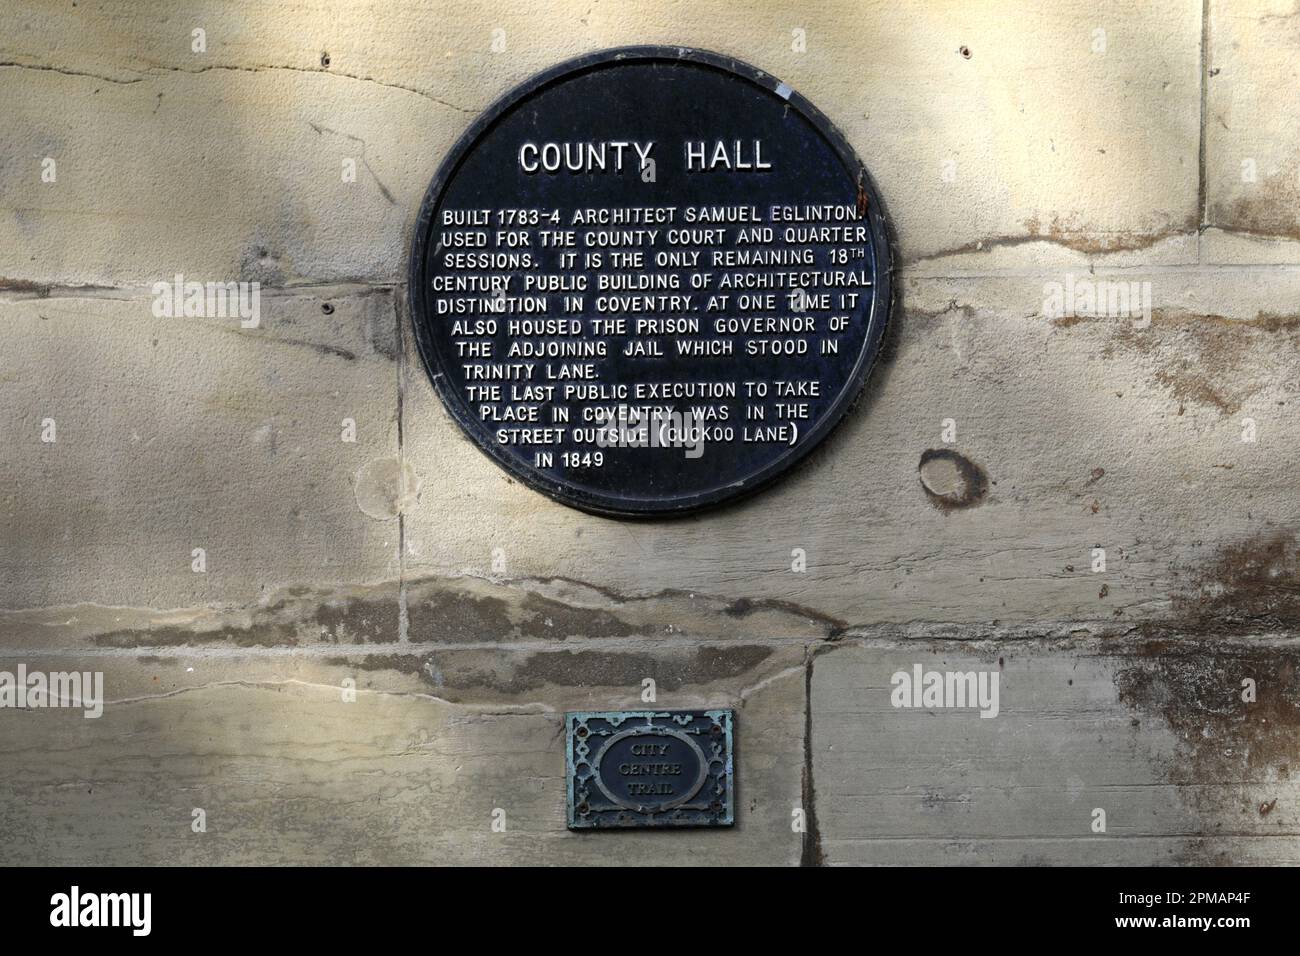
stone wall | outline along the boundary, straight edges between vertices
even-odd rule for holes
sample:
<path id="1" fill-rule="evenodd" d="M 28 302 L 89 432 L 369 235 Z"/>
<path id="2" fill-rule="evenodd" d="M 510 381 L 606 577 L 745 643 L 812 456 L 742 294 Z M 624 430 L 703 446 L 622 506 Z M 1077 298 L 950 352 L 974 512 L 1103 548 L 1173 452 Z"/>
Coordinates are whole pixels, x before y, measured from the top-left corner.
<path id="1" fill-rule="evenodd" d="M 1300 542 L 1300 151 L 1300 9 L 1284 2 L 713 2 L 120 2 L 3 4 L 0 69 L 0 669 L 103 671 L 105 712 L 0 710 L 3 863 L 1031 863 L 1300 862 Z M 515 483 L 468 442 L 443 410 L 414 351 L 406 308 L 406 259 L 419 200 L 444 154 L 481 109 L 535 72 L 583 52 L 632 43 L 688 44 L 735 56 L 778 75 L 831 117 L 872 171 L 898 232 L 900 297 L 885 359 L 847 422 L 793 474 L 755 498 L 686 520 L 626 522 L 582 515 Z M 733 830 L 575 835 L 564 828 L 563 711 L 640 708 L 643 679 L 655 680 L 660 708 L 737 708 L 739 821 Z M 891 674 L 914 666 L 1000 673 L 1000 715 L 891 707 Z M 154 282 L 186 279 L 261 282 L 261 321 L 154 316 Z M 1085 282 L 1135 283 L 1150 296 L 1143 316 L 1058 315 L 1046 305 L 1052 289 Z"/>

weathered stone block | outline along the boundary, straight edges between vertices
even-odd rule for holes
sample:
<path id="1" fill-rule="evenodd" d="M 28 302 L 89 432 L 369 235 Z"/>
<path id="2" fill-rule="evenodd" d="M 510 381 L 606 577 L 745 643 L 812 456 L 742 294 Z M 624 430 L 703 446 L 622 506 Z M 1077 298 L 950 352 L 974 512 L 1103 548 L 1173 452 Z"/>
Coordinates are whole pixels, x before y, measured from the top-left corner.
<path id="1" fill-rule="evenodd" d="M 777 636 L 823 637 L 897 623 L 927 634 L 952 622 L 979 624 L 987 634 L 1022 623 L 1065 634 L 1079 628 L 1104 632 L 1179 616 L 1179 601 L 1215 580 L 1232 581 L 1232 555 L 1252 542 L 1293 541 L 1300 519 L 1294 494 L 1296 365 L 1300 360 L 1300 323 L 1293 311 L 1300 288 L 1289 276 L 1260 272 L 1065 274 L 1028 278 L 908 279 L 889 356 L 842 427 L 797 470 L 755 497 L 696 519 L 628 523 L 583 515 L 515 483 L 469 442 L 446 414 L 410 348 L 404 374 L 404 455 L 421 482 L 420 500 L 405 516 L 405 567 L 410 580 L 474 575 L 523 592 L 507 603 L 554 600 L 583 609 L 573 621 L 551 613 L 554 634 L 701 632 L 702 615 Z M 1138 283 L 1132 316 L 1047 315 L 1052 283 Z M 941 452 L 969 465 L 977 494 L 946 490 L 943 463 L 932 458 Z M 412 605 L 412 625 L 434 634 L 453 609 L 434 600 Z M 1096 547 L 1105 549 L 1105 573 L 1093 573 Z M 794 572 L 796 548 L 806 555 L 807 571 Z M 943 441 L 946 421 L 953 423 L 955 441 Z M 488 624 L 493 635 L 512 628 Z"/>
<path id="2" fill-rule="evenodd" d="M 813 770 L 821 850 L 827 863 L 1133 865 L 1297 862 L 1294 844 L 1284 836 L 1295 826 L 1298 694 L 1294 651 L 1256 644 L 1227 646 L 1176 640 L 1076 647 L 1030 642 L 885 646 L 849 644 L 816 657 L 811 685 Z M 997 717 L 983 718 L 977 709 L 940 706 L 894 707 L 894 673 L 910 674 L 918 663 L 925 672 L 988 672 L 999 676 Z M 1258 694 L 1250 704 L 1242 700 L 1244 678 L 1254 678 Z"/>
<path id="3" fill-rule="evenodd" d="M 1300 164 L 1295 117 L 1300 110 L 1300 89 L 1296 82 L 1295 62 L 1300 49 L 1300 16 L 1291 4 L 1272 2 L 1237 4 L 1215 0 L 1208 4 L 1206 63 L 1206 95 L 1204 123 L 1206 212 L 1202 254 L 1206 263 L 1300 263 Z"/>
<path id="4" fill-rule="evenodd" d="M 737 708 L 738 784 L 737 823 L 733 830 L 578 834 L 566 830 L 562 711 L 598 701 L 601 706 L 641 708 L 639 688 L 602 688 L 595 674 L 584 688 L 547 683 L 520 690 L 510 702 L 452 704 L 382 660 L 271 656 L 162 655 L 138 661 L 116 656 L 29 658 L 29 668 L 104 670 L 107 700 L 102 718 L 85 720 L 78 710 L 0 711 L 0 752 L 9 767 L 28 753 L 41 753 L 0 791 L 0 825 L 25 839 L 6 841 L 4 864 L 206 864 L 267 863 L 362 864 L 790 864 L 799 860 L 804 836 L 792 829 L 792 813 L 802 803 L 804 683 L 803 650 L 795 647 L 759 671 L 661 691 L 658 705 L 685 709 L 701 702 Z M 492 667 L 528 667 L 522 656 L 493 652 Z M 202 809 L 206 832 L 195 832 L 195 809 Z M 344 679 L 356 680 L 354 700 L 348 701 Z M 0 669 L 17 666 L 8 656 Z"/>
<path id="5" fill-rule="evenodd" d="M 0 429 L 7 451 L 0 466 L 4 489 L 0 554 L 0 606 L 12 609 L 88 603 L 141 608 L 249 606 L 283 588 L 392 579 L 397 575 L 398 522 L 368 517 L 358 499 L 391 485 L 390 476 L 366 471 L 372 461 L 396 459 L 395 326 L 391 295 L 379 289 L 325 288 L 302 295 L 262 295 L 260 328 L 245 328 L 234 318 L 156 318 L 150 297 L 52 292 L 48 297 L 14 298 L 0 305 L 0 350 L 8 357 L 0 401 L 6 411 Z M 356 442 L 343 441 L 347 418 L 355 421 Z M 194 573 L 195 549 L 202 548 L 206 572 Z M 396 624 L 368 636 L 395 639 Z"/>

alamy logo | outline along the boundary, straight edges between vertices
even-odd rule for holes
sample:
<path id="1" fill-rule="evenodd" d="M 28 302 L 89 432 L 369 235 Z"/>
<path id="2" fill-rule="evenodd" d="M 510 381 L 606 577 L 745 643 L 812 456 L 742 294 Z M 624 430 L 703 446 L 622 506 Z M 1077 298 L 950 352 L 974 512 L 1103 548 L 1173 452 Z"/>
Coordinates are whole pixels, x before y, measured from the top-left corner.
<path id="1" fill-rule="evenodd" d="M 912 672 L 896 671 L 891 678 L 891 705 L 895 708 L 918 708 L 925 709 L 948 708 L 978 708 L 981 718 L 993 718 L 999 714 L 999 671 L 944 672 L 923 670 L 923 664 L 913 664 Z"/>
<path id="2" fill-rule="evenodd" d="M 151 893 L 81 893 L 78 886 L 73 885 L 69 893 L 58 893 L 51 897 L 50 925 L 56 927 L 131 927 L 135 936 L 149 936 L 151 929 Z"/>
<path id="3" fill-rule="evenodd" d="M 702 456 L 705 442 L 715 431 L 702 423 L 704 418 L 691 409 L 680 412 L 670 407 L 643 407 L 620 405 L 598 413 L 599 424 L 594 436 L 596 445 L 601 448 L 683 448 L 687 459 L 696 459 Z"/>
<path id="4" fill-rule="evenodd" d="M 1152 315 L 1152 289 L 1150 281 L 1114 281 L 1090 278 L 1077 279 L 1073 274 L 1067 274 L 1064 283 L 1052 281 L 1044 284 L 1043 314 L 1049 319 L 1082 317 L 1091 318 L 1133 318 L 1136 329 L 1150 326 Z"/>
<path id="5" fill-rule="evenodd" d="M 102 672 L 54 672 L 28 671 L 26 664 L 19 664 L 16 673 L 0 670 L 0 708 L 32 709 L 51 708 L 84 708 L 84 718 L 92 719 L 102 717 L 104 700 L 103 690 L 104 676 Z"/>
<path id="6" fill-rule="evenodd" d="M 176 274 L 173 280 L 154 282 L 152 289 L 154 300 L 152 306 L 153 316 L 160 318 L 193 317 L 224 318 L 239 317 L 241 327 L 248 329 L 260 327 L 260 283 L 239 281 L 217 282 L 186 281 L 183 274 Z"/>

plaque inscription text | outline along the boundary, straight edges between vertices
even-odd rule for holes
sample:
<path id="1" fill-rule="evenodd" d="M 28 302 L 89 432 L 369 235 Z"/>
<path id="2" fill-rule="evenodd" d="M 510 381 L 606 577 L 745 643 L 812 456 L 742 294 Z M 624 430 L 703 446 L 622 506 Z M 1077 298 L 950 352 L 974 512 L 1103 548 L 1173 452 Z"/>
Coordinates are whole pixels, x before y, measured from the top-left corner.
<path id="1" fill-rule="evenodd" d="M 635 48 L 586 57 L 535 78 L 483 115 L 451 154 L 429 190 L 417 227 L 411 277 L 413 322 L 424 363 L 450 412 L 479 446 L 520 479 L 567 503 L 602 513 L 629 515 L 683 513 L 751 491 L 777 476 L 824 438 L 856 397 L 878 352 L 890 301 L 889 253 L 883 215 L 864 169 L 833 127 L 802 98 L 759 70 L 700 51 Z"/>
<path id="2" fill-rule="evenodd" d="M 680 826 L 730 826 L 734 821 L 733 713 L 727 710 L 567 713 L 566 717 L 566 743 L 568 826 L 574 829 Z"/>

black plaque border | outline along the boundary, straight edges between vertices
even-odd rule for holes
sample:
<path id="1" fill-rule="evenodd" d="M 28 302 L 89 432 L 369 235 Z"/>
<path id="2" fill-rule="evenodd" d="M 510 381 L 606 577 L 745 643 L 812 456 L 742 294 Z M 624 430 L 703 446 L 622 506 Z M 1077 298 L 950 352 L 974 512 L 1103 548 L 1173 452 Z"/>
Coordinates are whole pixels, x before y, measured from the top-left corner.
<path id="1" fill-rule="evenodd" d="M 773 75 L 735 58 L 696 48 L 648 45 L 607 49 L 564 61 L 516 86 L 481 113 L 448 152 L 426 192 L 415 224 L 408 276 L 411 322 L 422 363 L 445 408 L 475 445 L 501 467 L 528 486 L 560 502 L 590 513 L 611 517 L 648 519 L 688 515 L 754 494 L 783 476 L 821 444 L 858 400 L 879 356 L 894 303 L 892 235 L 889 220 L 867 169 L 835 125 L 810 102 Z M 745 80 L 782 99 L 802 114 L 833 148 L 850 178 L 858 182 L 859 203 L 865 200 L 875 262 L 875 289 L 865 339 L 853 372 L 837 398 L 802 443 L 743 482 L 700 494 L 662 499 L 624 497 L 594 493 L 558 482 L 521 464 L 493 442 L 490 430 L 484 428 L 441 372 L 430 332 L 425 327 L 424 262 L 433 231 L 434 215 L 444 190 L 478 140 L 505 114 L 526 97 L 560 80 L 615 62 L 643 62 L 648 61 L 685 62 L 705 65 Z"/>

